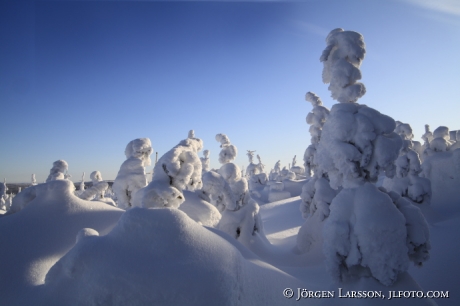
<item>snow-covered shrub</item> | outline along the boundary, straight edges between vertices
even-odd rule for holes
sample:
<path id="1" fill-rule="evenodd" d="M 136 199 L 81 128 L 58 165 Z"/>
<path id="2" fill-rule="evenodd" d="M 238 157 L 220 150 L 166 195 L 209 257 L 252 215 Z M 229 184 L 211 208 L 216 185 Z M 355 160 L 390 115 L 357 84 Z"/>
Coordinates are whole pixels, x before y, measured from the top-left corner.
<path id="1" fill-rule="evenodd" d="M 237 154 L 237 148 L 233 145 L 231 144 L 229 139 L 227 135 L 223 134 L 217 134 L 215 137 L 217 141 L 221 143 L 220 147 L 222 148 L 219 154 L 219 162 L 222 164 L 228 163 L 232 161 L 236 158 Z"/>
<path id="2" fill-rule="evenodd" d="M 141 206 L 146 208 L 155 207 L 169 207 L 178 208 L 184 201 L 184 196 L 181 190 L 188 190 L 193 191 L 202 188 L 202 165 L 198 153 L 203 149 L 203 143 L 201 139 L 197 138 L 187 138 L 163 155 L 158 161 L 154 168 L 152 180 L 147 187 L 143 188 L 135 198 L 135 206 Z"/>
<path id="3" fill-rule="evenodd" d="M 67 178 L 65 173 L 68 169 L 68 165 L 66 161 L 62 160 L 58 160 L 53 163 L 53 167 L 50 169 L 50 173 L 46 181 L 47 182 L 55 180 L 60 180 L 65 179 Z"/>
<path id="4" fill-rule="evenodd" d="M 122 164 L 112 187 L 116 195 L 118 207 L 125 209 L 127 209 L 133 206 L 133 199 L 137 191 L 147 185 L 147 182 L 145 174 L 145 167 L 151 164 L 150 156 L 153 150 L 151 144 L 150 138 L 139 138 L 129 142 L 125 150 L 125 155 L 127 159 Z"/>

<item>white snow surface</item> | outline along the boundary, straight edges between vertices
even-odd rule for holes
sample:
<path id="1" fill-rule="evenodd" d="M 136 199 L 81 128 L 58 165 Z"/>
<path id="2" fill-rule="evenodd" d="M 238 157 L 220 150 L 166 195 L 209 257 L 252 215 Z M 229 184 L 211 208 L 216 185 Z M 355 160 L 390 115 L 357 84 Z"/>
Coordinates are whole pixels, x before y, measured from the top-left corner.
<path id="1" fill-rule="evenodd" d="M 51 267 L 74 246 L 77 232 L 84 228 L 92 228 L 103 234 L 107 234 L 116 223 L 124 211 L 98 201 L 84 201 L 73 194 L 75 188 L 72 182 L 65 180 L 55 180 L 45 184 L 40 184 L 33 187 L 36 195 L 25 208 L 16 213 L 2 217 L 0 221 L 0 231 L 5 234 L 0 235 L 0 244 L 3 250 L 8 250 L 2 254 L 0 265 L 0 286 L 1 290 L 0 305 L 37 305 L 34 297 L 28 297 L 45 281 L 45 277 Z"/>
<path id="2" fill-rule="evenodd" d="M 283 305 L 291 302 L 279 294 L 286 286 L 294 288 L 302 284 L 299 280 L 261 261 L 249 251 L 245 250 L 232 238 L 222 233 L 218 234 L 196 223 L 179 210 L 170 208 L 152 209 L 133 208 L 124 214 L 114 229 L 107 236 L 99 236 L 96 231 L 85 229 L 79 233 L 80 239 L 69 253 L 64 256 L 49 271 L 42 289 L 44 303 L 67 305 L 267 305 Z"/>

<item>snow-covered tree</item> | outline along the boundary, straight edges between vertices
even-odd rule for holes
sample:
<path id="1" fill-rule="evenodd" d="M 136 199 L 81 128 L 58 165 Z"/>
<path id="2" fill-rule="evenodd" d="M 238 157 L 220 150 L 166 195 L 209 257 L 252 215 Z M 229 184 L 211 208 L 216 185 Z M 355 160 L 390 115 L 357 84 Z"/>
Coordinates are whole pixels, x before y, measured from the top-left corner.
<path id="1" fill-rule="evenodd" d="M 307 92 L 305 96 L 305 100 L 311 103 L 313 107 L 312 111 L 308 114 L 306 118 L 306 122 L 310 125 L 309 131 L 311 136 L 311 144 L 307 148 L 304 154 L 304 165 L 305 169 L 304 171 L 307 177 L 311 177 L 314 171 L 314 156 L 316 153 L 316 148 L 320 140 L 321 136 L 321 132 L 324 124 L 329 114 L 329 110 L 323 106 L 320 98 L 315 94 L 311 92 Z"/>
<path id="2" fill-rule="evenodd" d="M 209 202 L 216 206 L 217 209 L 221 212 L 226 209 L 231 210 L 235 210 L 238 208 L 234 193 L 225 179 L 218 173 L 213 171 L 209 171 L 204 173 L 202 177 L 203 181 L 202 191 L 200 195 L 204 200 Z"/>
<path id="3" fill-rule="evenodd" d="M 62 160 L 58 160 L 53 163 L 53 167 L 50 169 L 50 173 L 46 181 L 47 182 L 55 180 L 58 180 L 67 179 L 68 175 L 69 174 L 65 174 L 68 169 L 68 165 L 66 161 Z"/>
<path id="4" fill-rule="evenodd" d="M 217 141 L 221 143 L 220 148 L 221 146 L 221 150 L 219 154 L 219 162 L 222 164 L 228 163 L 232 161 L 236 158 L 237 154 L 237 150 L 236 146 L 232 145 L 227 135 L 223 134 L 217 134 L 215 137 Z"/>
<path id="5" fill-rule="evenodd" d="M 384 115 L 369 107 L 355 103 L 365 92 L 364 85 L 355 82 L 362 77 L 359 68 L 365 53 L 363 38 L 359 33 L 337 29 L 331 32 L 327 39 L 327 46 L 321 58 L 324 65 L 323 79 L 329 86 L 333 98 L 341 102 L 333 106 L 323 127 L 314 160 L 318 177 L 328 176 L 332 188 L 339 191 L 335 198 L 331 191 L 326 191 L 324 195 L 329 195 L 323 202 L 321 216 L 327 216 L 327 202 L 330 201 L 329 214 L 323 224 L 323 250 L 326 260 L 327 269 L 338 280 L 371 275 L 385 285 L 393 284 L 399 274 L 407 270 L 411 254 L 406 242 L 412 237 L 428 231 L 426 222 L 416 229 L 414 233 L 409 233 L 406 226 L 408 217 L 400 211 L 388 194 L 374 185 L 381 172 L 393 177 L 396 169 L 394 162 L 398 156 L 402 145 L 402 138 L 395 133 L 396 123 L 391 117 Z M 427 250 L 430 241 L 426 239 Z M 414 205 L 414 211 L 418 211 Z"/>
<path id="6" fill-rule="evenodd" d="M 84 180 L 85 176 L 85 172 L 83 172 L 81 179 L 81 181 L 79 187 L 79 191 L 83 192 L 85 189 L 85 184 Z"/>
<path id="7" fill-rule="evenodd" d="M 204 150 L 203 153 L 203 157 L 200 157 L 200 158 L 202 165 L 202 173 L 204 173 L 210 170 L 210 157 L 209 159 L 210 151 L 208 150 Z"/>
<path id="8" fill-rule="evenodd" d="M 433 138 L 431 142 L 430 143 L 430 147 L 427 151 L 427 155 L 429 156 L 438 152 L 444 152 L 449 150 L 451 145 L 449 132 L 449 128 L 444 126 L 441 126 L 434 130 L 433 134 Z"/>
<path id="9" fill-rule="evenodd" d="M 305 175 L 305 168 L 301 166 L 297 166 L 296 163 L 297 163 L 296 156 L 296 154 L 293 158 L 292 163 L 290 170 L 296 174 L 296 179 L 300 179 L 305 178 L 304 173 Z"/>
<path id="10" fill-rule="evenodd" d="M 275 164 L 273 169 L 270 171 L 269 178 L 270 181 L 277 181 L 280 174 L 281 168 L 281 164 L 279 159 Z"/>
<path id="11" fill-rule="evenodd" d="M 220 169 L 216 172 L 212 171 L 206 172 L 203 176 L 203 187 L 201 191 L 201 197 L 205 200 L 209 201 L 217 207 L 222 214 L 222 217 L 216 227 L 239 240 L 244 244 L 249 245 L 250 237 L 263 233 L 262 225 L 259 214 L 259 207 L 256 201 L 251 197 L 248 186 L 248 182 L 246 178 L 242 176 L 242 171 L 237 165 L 230 162 L 236 157 L 237 149 L 234 145 L 231 145 L 227 136 L 223 134 L 219 134 L 215 137 L 221 144 L 222 149 L 219 155 L 219 161 L 222 165 Z M 248 155 L 251 161 L 254 153 Z M 259 163 L 261 164 L 260 158 Z"/>
<path id="12" fill-rule="evenodd" d="M 280 181 L 287 180 L 295 180 L 296 178 L 296 173 L 295 173 L 286 167 L 282 167 L 284 168 L 280 171 L 279 178 Z"/>
<path id="13" fill-rule="evenodd" d="M 35 174 L 32 174 L 31 177 L 31 184 L 32 186 L 37 185 L 37 180 L 36 182 Z"/>
<path id="14" fill-rule="evenodd" d="M 6 192 L 8 189 L 6 183 L 6 179 L 4 179 L 4 182 L 0 183 L 0 209 L 6 211 L 7 209 L 6 200 Z"/>
<path id="15" fill-rule="evenodd" d="M 403 145 L 400 151 L 400 155 L 402 155 L 406 154 L 409 150 L 413 150 L 414 151 L 418 154 L 420 155 L 423 151 L 421 143 L 413 140 L 414 137 L 412 129 L 410 125 L 406 123 L 403 123 L 399 121 L 396 121 L 396 125 L 395 132 L 396 133 L 401 137 L 403 141 Z"/>
<path id="16" fill-rule="evenodd" d="M 418 153 L 413 150 L 408 148 L 405 154 L 400 155 L 395 161 L 396 169 L 396 175 L 392 178 L 386 177 L 383 182 L 383 187 L 388 191 L 394 192 L 400 196 L 407 198 L 411 201 L 418 204 L 429 205 L 431 200 L 431 183 L 429 179 L 419 176 L 422 170 Z"/>
<path id="17" fill-rule="evenodd" d="M 254 163 L 254 152 L 256 152 L 255 150 L 253 151 L 251 150 L 247 150 L 247 154 L 246 155 L 248 156 L 249 164 L 246 169 L 246 175 L 249 179 L 252 175 L 254 175 L 259 173 L 259 169 L 256 163 Z"/>
<path id="18" fill-rule="evenodd" d="M 136 196 L 135 201 L 135 206 L 139 206 L 147 208 L 154 207 L 172 207 L 177 208 L 184 202 L 185 198 L 182 191 L 187 190 L 193 191 L 202 188 L 202 165 L 198 153 L 203 149 L 203 143 L 201 139 L 197 138 L 187 138 L 163 155 L 158 161 L 154 168 L 152 180 L 147 187 L 143 188 Z"/>
<path id="19" fill-rule="evenodd" d="M 109 186 L 107 182 L 103 181 L 100 171 L 93 171 L 90 175 L 92 182 L 92 186 L 82 192 L 79 196 L 82 199 L 87 200 L 91 200 L 103 202 L 113 206 L 116 206 L 115 202 L 110 198 L 105 198 L 105 193 Z"/>
<path id="20" fill-rule="evenodd" d="M 151 164 L 150 156 L 153 150 L 151 144 L 150 138 L 139 138 L 129 142 L 125 150 L 125 155 L 127 159 L 122 164 L 112 187 L 113 190 L 116 195 L 118 203 L 118 207 L 125 209 L 127 209 L 133 206 L 132 200 L 138 190 L 146 186 L 147 182 L 145 174 L 145 167 Z"/>

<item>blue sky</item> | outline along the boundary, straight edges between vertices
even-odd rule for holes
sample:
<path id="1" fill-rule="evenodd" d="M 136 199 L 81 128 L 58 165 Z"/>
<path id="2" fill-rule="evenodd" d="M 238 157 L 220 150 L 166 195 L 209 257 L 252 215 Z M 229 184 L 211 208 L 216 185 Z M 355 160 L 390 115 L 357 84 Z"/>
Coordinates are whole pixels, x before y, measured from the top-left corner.
<path id="1" fill-rule="evenodd" d="M 269 170 L 278 159 L 286 167 L 295 154 L 300 165 L 310 138 L 305 118 L 312 106 L 303 99 L 307 91 L 315 91 L 329 108 L 334 104 L 326 85 L 321 82 L 322 65 L 319 60 L 328 32 L 338 27 L 359 32 L 364 36 L 368 52 L 361 68 L 367 92 L 359 101 L 405 123 L 411 123 L 417 141 L 424 131 L 424 124 L 430 124 L 432 130 L 441 125 L 460 130 L 458 115 L 460 55 L 460 8 L 456 1 L 394 0 L 389 1 L 365 0 L 343 1 L 314 0 L 297 2 L 149 1 L 1 1 L 0 6 L 0 93 L 1 114 L 0 178 L 6 178 L 7 182 L 28 182 L 34 172 L 39 182 L 45 181 L 54 160 L 66 159 L 73 180 L 78 182 L 83 172 L 101 171 L 104 179 L 114 179 L 122 162 L 126 144 L 134 138 L 149 137 L 160 156 L 186 137 L 190 129 L 194 129 L 196 136 L 203 139 L 205 148 L 211 151 L 211 167 L 218 167 L 219 144 L 213 137 L 219 133 L 227 134 L 238 149 L 237 165 L 247 167 L 246 150 L 256 150 Z"/>

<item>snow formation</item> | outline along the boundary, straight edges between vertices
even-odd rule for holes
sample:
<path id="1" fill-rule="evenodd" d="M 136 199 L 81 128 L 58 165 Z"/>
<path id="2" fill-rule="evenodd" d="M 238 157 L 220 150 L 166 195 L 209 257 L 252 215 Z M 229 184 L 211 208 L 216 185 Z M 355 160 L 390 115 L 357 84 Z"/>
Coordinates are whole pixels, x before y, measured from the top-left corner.
<path id="1" fill-rule="evenodd" d="M 183 189 L 193 191 L 202 188 L 202 165 L 198 153 L 203 147 L 203 143 L 201 139 L 197 138 L 187 138 L 163 155 L 158 161 L 154 168 L 152 181 L 135 196 L 134 205 L 140 207 L 171 207 L 178 208 L 184 201 Z"/>
<path id="2" fill-rule="evenodd" d="M 60 180 L 65 179 L 67 178 L 65 173 L 68 169 L 68 165 L 66 161 L 62 160 L 58 160 L 53 163 L 53 167 L 50 169 L 50 173 L 46 181 L 47 182 L 54 180 Z"/>
<path id="3" fill-rule="evenodd" d="M 232 145 L 227 135 L 223 134 L 217 134 L 215 137 L 217 141 L 221 143 L 220 148 L 221 146 L 221 150 L 219 154 L 219 162 L 222 164 L 228 163 L 232 161 L 236 158 L 237 154 L 237 150 L 236 146 Z"/>
<path id="4" fill-rule="evenodd" d="M 112 188 L 118 199 L 118 207 L 125 209 L 127 209 L 133 206 L 133 200 L 137 191 L 143 187 L 147 186 L 147 182 L 145 174 L 145 167 L 151 164 L 150 156 L 153 150 L 151 144 L 150 138 L 139 138 L 129 142 L 125 150 L 126 159 L 121 166 L 116 178 L 113 184 Z"/>
<path id="5" fill-rule="evenodd" d="M 359 68 L 365 55 L 365 46 L 362 35 L 356 32 L 350 31 L 345 31 L 341 28 L 337 28 L 329 33 L 326 39 L 327 46 L 320 57 L 320 61 L 323 62 L 323 72 L 322 76 L 324 84 L 330 84 L 328 88 L 331 92 L 331 97 L 336 100 L 342 103 L 351 102 L 355 102 L 365 94 L 366 90 L 363 84 L 356 81 L 361 79 L 361 73 Z"/>

